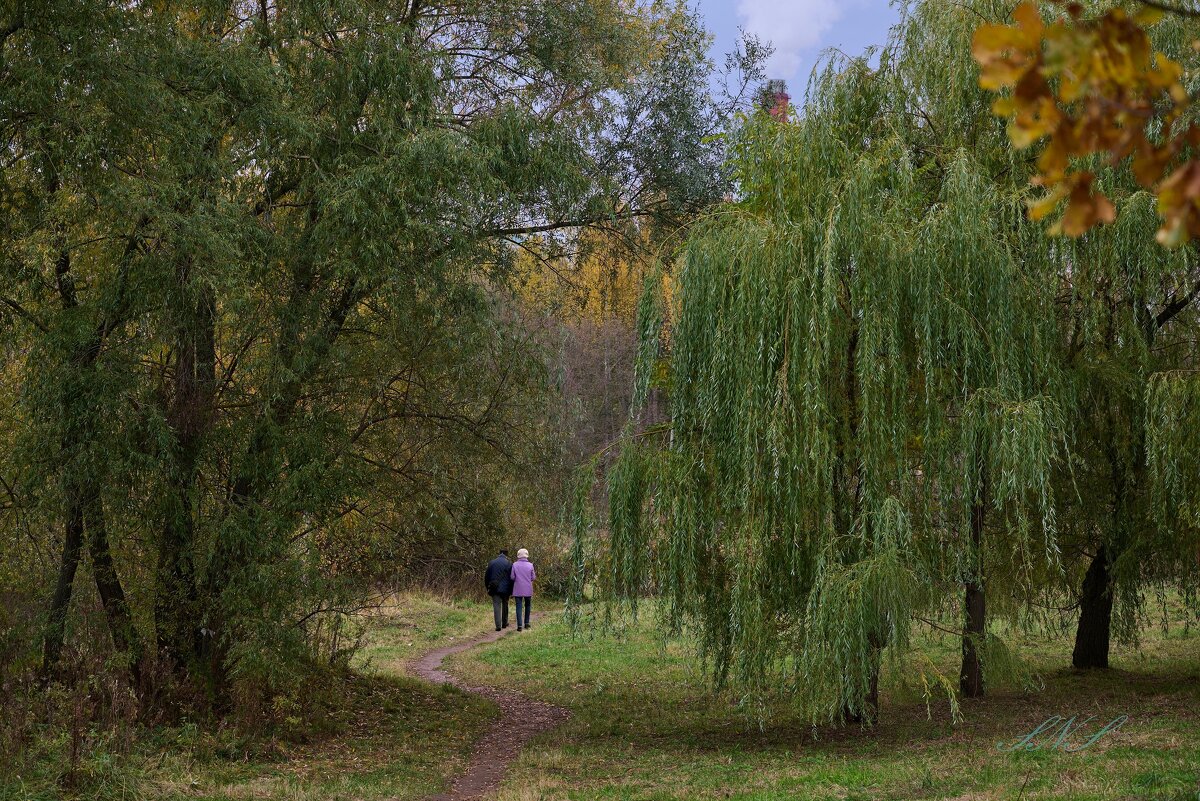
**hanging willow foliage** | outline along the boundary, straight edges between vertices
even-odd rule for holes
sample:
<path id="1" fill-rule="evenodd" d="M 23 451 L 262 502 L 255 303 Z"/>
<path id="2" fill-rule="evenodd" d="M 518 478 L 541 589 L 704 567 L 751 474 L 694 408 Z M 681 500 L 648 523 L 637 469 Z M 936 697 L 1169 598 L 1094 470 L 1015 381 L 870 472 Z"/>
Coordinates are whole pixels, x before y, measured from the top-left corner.
<path id="1" fill-rule="evenodd" d="M 1197 541 L 1195 520 L 1186 515 L 1186 491 L 1171 476 L 1187 474 L 1189 459 L 1186 428 L 1189 367 L 1195 364 L 1194 311 L 1172 303 L 1189 295 L 1199 278 L 1194 253 L 1188 248 L 1168 250 L 1153 244 L 1160 221 L 1152 194 L 1133 190 L 1119 175 L 1107 175 L 1109 185 L 1128 192 L 1118 199 L 1116 224 L 1099 228 L 1078 240 L 1057 240 L 1055 249 L 1071 279 L 1060 295 L 1061 354 L 1069 381 L 1074 481 L 1063 493 L 1061 539 L 1064 551 L 1091 554 L 1094 569 L 1106 564 L 1108 592 L 1114 607 L 1101 621 L 1103 643 L 1091 658 L 1078 651 L 1088 628 L 1081 619 L 1075 663 L 1079 667 L 1105 666 L 1110 625 L 1118 639 L 1134 641 L 1143 609 L 1143 590 L 1148 584 L 1190 586 L 1195 582 Z M 1198 476 L 1191 461 L 1190 483 Z M 1084 618 L 1090 599 L 1083 593 Z"/>
<path id="2" fill-rule="evenodd" d="M 788 686 L 816 721 L 874 717 L 881 659 L 907 651 L 914 619 L 941 613 L 966 579 L 1032 586 L 1057 565 L 1052 475 L 1065 437 L 1055 350 L 1054 269 L 1049 260 L 1023 258 L 1046 249 L 1023 213 L 1025 167 L 1012 155 L 978 88 L 966 46 L 978 13 L 999 14 L 1000 9 L 933 3 L 921 5 L 894 34 L 875 71 L 863 61 L 832 60 L 814 78 L 797 124 L 750 119 L 732 148 L 742 198 L 696 228 L 682 250 L 666 360 L 671 412 L 669 446 L 630 437 L 608 472 L 608 530 L 600 545 L 594 580 L 604 598 L 632 603 L 650 587 L 662 595 L 669 627 L 693 635 L 718 684 L 733 681 L 753 695 Z M 653 304 L 644 301 L 653 322 L 643 333 L 643 347 L 657 352 L 661 343 Z M 988 516 L 986 536 L 970 536 L 973 512 Z M 930 682 L 951 688 L 944 675 Z"/>
<path id="3" fill-rule="evenodd" d="M 1200 278 L 1193 253 L 1157 248 L 1155 204 L 1122 166 L 1098 170 L 1098 180 L 1118 207 L 1117 221 L 1071 241 L 1052 237 L 1026 214 L 1032 160 L 1010 148 L 968 53 L 975 26 L 1009 14 L 1007 2 L 929 0 L 913 5 L 871 69 L 865 60 L 831 59 L 815 74 L 795 124 L 750 118 L 731 145 L 740 197 L 695 226 L 679 255 L 669 299 L 643 300 L 643 350 L 638 397 L 656 380 L 669 397 L 669 433 L 645 437 L 636 412 L 618 456 L 607 471 L 608 520 L 602 532 L 575 518 L 590 583 L 611 606 L 631 605 L 646 591 L 659 594 L 667 628 L 692 638 L 717 684 L 736 683 L 748 699 L 785 689 L 815 722 L 874 719 L 881 665 L 907 665 L 923 686 L 954 694 L 954 682 L 926 661 L 909 658 L 914 625 L 926 620 L 962 633 L 961 693 L 976 696 L 999 677 L 1029 678 L 987 621 L 1045 622 L 1050 607 L 1081 608 L 1075 664 L 1105 665 L 1112 616 L 1119 636 L 1133 637 L 1146 584 L 1192 587 L 1200 554 L 1197 342 L 1162 334 L 1194 321 Z M 1162 46 L 1175 53 L 1186 42 L 1176 28 L 1164 28 Z"/>
<path id="4" fill-rule="evenodd" d="M 1147 400 L 1148 463 L 1153 493 L 1158 551 L 1169 555 L 1167 570 L 1180 580 L 1194 607 L 1200 563 L 1200 368 L 1157 373 L 1151 379 Z"/>

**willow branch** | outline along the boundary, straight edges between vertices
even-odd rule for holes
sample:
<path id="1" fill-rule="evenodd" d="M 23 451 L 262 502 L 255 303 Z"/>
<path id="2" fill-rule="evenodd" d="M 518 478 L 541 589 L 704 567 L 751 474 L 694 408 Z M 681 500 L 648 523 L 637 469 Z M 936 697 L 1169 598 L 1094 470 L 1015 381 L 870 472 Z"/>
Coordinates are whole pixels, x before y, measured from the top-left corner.
<path id="1" fill-rule="evenodd" d="M 1191 304 L 1200 294 L 1200 281 L 1198 281 L 1189 293 L 1182 298 L 1174 299 L 1168 303 L 1160 313 L 1156 316 L 1154 321 L 1156 329 L 1164 327 L 1167 323 Z"/>
<path id="2" fill-rule="evenodd" d="M 954 630 L 948 629 L 932 621 L 917 615 L 915 619 L 935 629 L 954 636 L 963 636 L 964 632 L 961 630 Z"/>
<path id="3" fill-rule="evenodd" d="M 1163 2 L 1160 0 L 1138 0 L 1139 3 L 1145 6 L 1157 9 L 1165 12 L 1187 17 L 1200 18 L 1200 9 L 1180 7 L 1172 3 Z"/>
<path id="4" fill-rule="evenodd" d="M 16 301 L 6 297 L 0 297 L 0 302 L 14 310 L 17 314 L 44 333 L 48 333 L 49 329 L 42 321 Z"/>

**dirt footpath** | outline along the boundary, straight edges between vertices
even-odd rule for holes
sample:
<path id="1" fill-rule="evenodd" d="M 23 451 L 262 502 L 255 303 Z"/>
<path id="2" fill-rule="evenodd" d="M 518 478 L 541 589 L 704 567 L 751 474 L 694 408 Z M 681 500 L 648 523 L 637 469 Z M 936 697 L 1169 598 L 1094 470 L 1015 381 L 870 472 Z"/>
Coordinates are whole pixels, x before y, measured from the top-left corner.
<path id="1" fill-rule="evenodd" d="M 491 632 L 454 645 L 430 651 L 409 664 L 410 673 L 435 684 L 448 684 L 495 701 L 502 710 L 501 718 L 495 723 L 493 729 L 477 743 L 464 772 L 455 778 L 447 792 L 431 797 L 428 801 L 461 801 L 484 798 L 502 783 L 509 766 L 527 742 L 540 733 L 558 726 L 569 716 L 569 712 L 563 708 L 529 698 L 512 690 L 490 686 L 469 686 L 441 668 L 444 658 L 485 643 L 493 642 L 514 632 L 513 627 L 497 632 Z M 535 621 L 543 615 L 538 614 L 531 620 Z"/>

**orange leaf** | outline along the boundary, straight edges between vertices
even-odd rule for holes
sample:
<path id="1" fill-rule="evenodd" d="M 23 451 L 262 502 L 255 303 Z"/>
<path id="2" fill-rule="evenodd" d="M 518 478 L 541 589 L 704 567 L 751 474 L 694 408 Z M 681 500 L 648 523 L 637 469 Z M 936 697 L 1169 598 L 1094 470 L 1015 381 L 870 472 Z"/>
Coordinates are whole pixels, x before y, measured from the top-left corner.
<path id="1" fill-rule="evenodd" d="M 1044 25 L 1036 4 L 1030 0 L 1020 3 L 1014 10 L 1013 17 L 1020 28 L 1030 39 L 1036 41 L 1040 39 L 1044 29 Z"/>
<path id="2" fill-rule="evenodd" d="M 1034 200 L 1029 203 L 1029 215 L 1032 220 L 1039 220 L 1049 215 L 1057 206 L 1060 201 L 1066 194 L 1066 190 L 1064 186 L 1059 186 L 1044 197 Z"/>
<path id="3" fill-rule="evenodd" d="M 1149 188 L 1160 180 L 1169 157 L 1169 152 L 1154 147 L 1143 136 L 1137 146 L 1131 165 L 1134 176 L 1140 185 Z"/>
<path id="4" fill-rule="evenodd" d="M 1038 166 L 1043 183 L 1054 183 L 1063 180 L 1068 164 L 1068 154 L 1060 138 L 1055 138 L 1050 141 L 1038 160 Z"/>
<path id="5" fill-rule="evenodd" d="M 1076 237 L 1085 233 L 1098 223 L 1111 223 L 1115 218 L 1115 207 L 1104 195 L 1092 190 L 1093 176 L 1089 173 L 1079 173 L 1075 179 L 1066 210 L 1061 221 L 1061 231 L 1068 236 Z"/>
<path id="6" fill-rule="evenodd" d="M 985 61 L 999 57 L 1006 51 L 1015 49 L 1020 50 L 1027 49 L 1029 44 L 1028 38 L 1018 29 L 1008 25 L 998 24 L 986 24 L 979 27 L 974 33 L 972 43 L 972 52 L 977 61 Z"/>
<path id="7" fill-rule="evenodd" d="M 994 91 L 1016 84 L 1028 70 L 1028 65 L 1018 64 L 1006 59 L 998 59 L 981 64 L 981 69 L 979 81 L 981 88 Z"/>
<path id="8" fill-rule="evenodd" d="M 1147 26 L 1156 24 L 1163 18 L 1164 14 L 1160 9 L 1146 7 L 1139 10 L 1133 17 L 1135 23 L 1142 26 Z"/>
<path id="9" fill-rule="evenodd" d="M 1181 220 L 1176 218 L 1168 220 L 1160 229 L 1156 235 L 1156 239 L 1163 247 L 1171 248 L 1177 247 L 1187 241 L 1187 232 Z"/>

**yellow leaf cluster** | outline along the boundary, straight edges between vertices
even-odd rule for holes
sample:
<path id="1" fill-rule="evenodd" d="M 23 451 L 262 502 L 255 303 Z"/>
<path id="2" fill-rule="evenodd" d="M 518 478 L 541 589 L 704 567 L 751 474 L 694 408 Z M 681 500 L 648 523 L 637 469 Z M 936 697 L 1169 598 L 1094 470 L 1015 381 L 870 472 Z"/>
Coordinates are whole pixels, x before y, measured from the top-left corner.
<path id="1" fill-rule="evenodd" d="M 1145 27 L 1158 21 L 1162 13 L 1150 8 L 1131 15 L 1117 7 L 1096 18 L 1085 18 L 1080 3 L 1058 2 L 1063 11 L 1056 20 L 1047 24 L 1034 0 L 1025 0 L 1014 10 L 1012 24 L 983 24 L 974 35 L 972 52 L 981 69 L 980 86 L 1004 94 L 992 105 L 995 114 L 1009 119 L 1009 138 L 1018 149 L 1044 142 L 1034 183 L 1049 191 L 1030 206 L 1033 218 L 1047 217 L 1065 201 L 1065 209 L 1052 231 L 1078 237 L 1098 224 L 1115 220 L 1115 206 L 1094 185 L 1094 174 L 1074 167 L 1071 160 L 1098 154 L 1107 155 L 1115 164 L 1129 157 L 1136 181 L 1156 192 L 1163 223 L 1158 235 L 1160 243 L 1175 246 L 1200 233 L 1200 166 L 1190 160 L 1169 172 L 1185 147 L 1200 142 L 1195 125 L 1175 130 L 1190 102 L 1182 83 L 1182 66 L 1153 48 Z M 1149 132 L 1152 126 L 1159 132 L 1152 137 Z"/>

